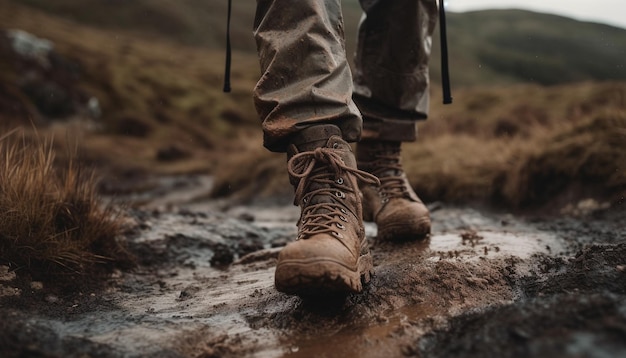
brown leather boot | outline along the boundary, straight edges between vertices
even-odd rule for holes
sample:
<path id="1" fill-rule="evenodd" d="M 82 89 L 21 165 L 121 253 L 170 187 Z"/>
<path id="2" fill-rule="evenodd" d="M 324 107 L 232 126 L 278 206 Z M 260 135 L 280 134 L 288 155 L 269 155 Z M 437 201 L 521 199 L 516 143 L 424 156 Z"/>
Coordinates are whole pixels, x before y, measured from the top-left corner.
<path id="1" fill-rule="evenodd" d="M 365 140 L 359 143 L 357 147 L 358 168 L 376 176 L 382 184 L 378 187 L 368 184 L 362 184 L 364 220 L 377 222 L 378 230 L 378 238 L 384 240 L 409 240 L 425 238 L 430 232 L 431 225 L 429 211 L 412 189 L 400 162 L 401 142 Z"/>
<path id="2" fill-rule="evenodd" d="M 368 283 L 373 272 L 373 263 L 365 236 L 362 220 L 361 200 L 357 180 L 376 183 L 377 179 L 370 174 L 357 170 L 355 157 L 349 145 L 339 136 L 332 136 L 320 147 L 301 145 L 292 145 L 289 150 L 288 169 L 291 181 L 296 188 L 294 204 L 301 206 L 301 214 L 298 224 L 298 236 L 296 241 L 290 243 L 279 253 L 275 276 L 275 285 L 278 291 L 304 296 L 330 295 L 340 293 L 361 292 L 363 283 Z"/>

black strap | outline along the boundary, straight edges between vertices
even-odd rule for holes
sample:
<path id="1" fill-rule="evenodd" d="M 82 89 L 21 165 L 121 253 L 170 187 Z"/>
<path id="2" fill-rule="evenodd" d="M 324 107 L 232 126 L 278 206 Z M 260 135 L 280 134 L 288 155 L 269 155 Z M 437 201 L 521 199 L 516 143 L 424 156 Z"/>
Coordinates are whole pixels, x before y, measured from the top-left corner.
<path id="1" fill-rule="evenodd" d="M 442 78 L 443 98 L 443 104 L 451 104 L 452 102 L 451 90 L 449 73 L 448 54 L 447 41 L 446 22 L 444 4 L 444 0 L 439 0 L 440 33 L 441 47 L 441 74 Z"/>
<path id="2" fill-rule="evenodd" d="M 230 76 L 231 72 L 231 60 L 232 54 L 230 36 L 230 25 L 232 6 L 232 0 L 228 0 L 227 26 L 226 33 L 226 55 L 225 68 L 224 83 L 223 92 L 231 92 Z"/>

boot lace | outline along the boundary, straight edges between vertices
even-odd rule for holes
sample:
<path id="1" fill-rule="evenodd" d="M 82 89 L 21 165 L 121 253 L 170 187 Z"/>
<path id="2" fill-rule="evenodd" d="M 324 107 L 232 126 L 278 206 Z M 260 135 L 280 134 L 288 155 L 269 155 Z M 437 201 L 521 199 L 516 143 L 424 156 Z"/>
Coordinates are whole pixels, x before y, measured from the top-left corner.
<path id="1" fill-rule="evenodd" d="M 353 209 L 345 201 L 347 193 L 359 195 L 358 189 L 353 186 L 353 182 L 347 178 L 353 174 L 357 180 L 377 185 L 381 182 L 375 176 L 366 172 L 346 166 L 338 153 L 331 148 L 322 147 L 314 150 L 296 154 L 288 161 L 288 171 L 290 176 L 297 179 L 298 183 L 295 192 L 294 204 L 302 206 L 302 212 L 298 223 L 299 229 L 298 240 L 318 234 L 327 233 L 339 238 L 343 238 L 341 231 L 346 230 L 346 225 L 349 213 L 357 217 Z"/>
<path id="2" fill-rule="evenodd" d="M 382 150 L 371 151 L 369 155 L 375 159 L 365 165 L 369 168 L 371 168 L 370 172 L 380 180 L 381 185 L 377 188 L 384 203 L 394 198 L 411 198 L 403 176 L 404 172 L 401 164 L 399 160 L 400 154 L 400 149 L 388 149 Z"/>

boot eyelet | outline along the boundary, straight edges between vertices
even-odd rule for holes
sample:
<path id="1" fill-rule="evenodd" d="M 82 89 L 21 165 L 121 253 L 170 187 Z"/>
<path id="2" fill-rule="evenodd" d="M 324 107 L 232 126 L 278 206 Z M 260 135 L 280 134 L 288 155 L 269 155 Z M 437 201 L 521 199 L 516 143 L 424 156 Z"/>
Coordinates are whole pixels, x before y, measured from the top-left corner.
<path id="1" fill-rule="evenodd" d="M 347 212 L 344 208 L 340 208 L 340 210 L 343 214 L 347 214 Z"/>
<path id="2" fill-rule="evenodd" d="M 340 216 L 339 219 L 345 222 L 348 222 L 346 217 L 342 216 Z"/>
<path id="3" fill-rule="evenodd" d="M 338 238 L 343 238 L 343 235 L 341 233 L 334 231 L 332 231 L 332 235 L 337 237 Z"/>
<path id="4" fill-rule="evenodd" d="M 389 199 L 385 197 L 384 199 L 383 197 L 382 201 L 381 199 L 382 203 L 386 203 L 390 200 Z"/>
<path id="5" fill-rule="evenodd" d="M 336 182 L 338 185 L 342 185 L 344 182 L 343 178 L 338 178 L 336 181 Z"/>
<path id="6" fill-rule="evenodd" d="M 339 147 L 339 143 L 338 142 L 334 142 L 336 143 L 333 143 L 332 147 L 333 149 L 337 149 Z"/>
<path id="7" fill-rule="evenodd" d="M 345 193 L 341 192 L 342 191 L 338 191 L 334 194 L 338 197 L 342 199 L 346 198 L 346 197 Z"/>
<path id="8" fill-rule="evenodd" d="M 336 226 L 340 229 L 345 230 L 345 226 L 344 225 L 340 223 L 336 223 Z"/>

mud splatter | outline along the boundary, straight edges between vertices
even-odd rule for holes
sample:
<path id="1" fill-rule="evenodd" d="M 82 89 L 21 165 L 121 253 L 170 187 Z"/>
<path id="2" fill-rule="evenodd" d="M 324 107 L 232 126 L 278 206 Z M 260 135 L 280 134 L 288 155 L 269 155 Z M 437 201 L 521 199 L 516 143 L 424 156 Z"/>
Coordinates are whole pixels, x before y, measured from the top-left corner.
<path id="1" fill-rule="evenodd" d="M 0 350 L 6 357 L 23 355 L 128 357 L 143 356 L 194 357 L 300 357 L 332 355 L 369 357 L 430 356 L 504 356 L 549 355 L 557 351 L 566 356 L 613 356 L 625 353 L 626 275 L 625 271 L 626 241 L 622 210 L 609 210 L 584 223 L 575 219 L 531 220 L 506 214 L 486 213 L 469 208 L 440 206 L 433 214 L 433 235 L 426 241 L 407 243 L 376 242 L 376 226 L 368 223 L 366 229 L 373 251 L 376 275 L 363 294 L 342 299 L 311 302 L 278 293 L 273 289 L 273 271 L 280 244 L 292 239 L 299 211 L 291 206 L 218 206 L 207 202 L 167 209 L 136 210 L 131 213 L 134 226 L 129 232 L 130 248 L 140 257 L 140 266 L 135 272 L 115 274 L 104 291 L 56 294 L 55 300 L 45 299 L 50 293 L 16 281 L 5 271 L 0 286 L 17 293 L 0 298 Z"/>

